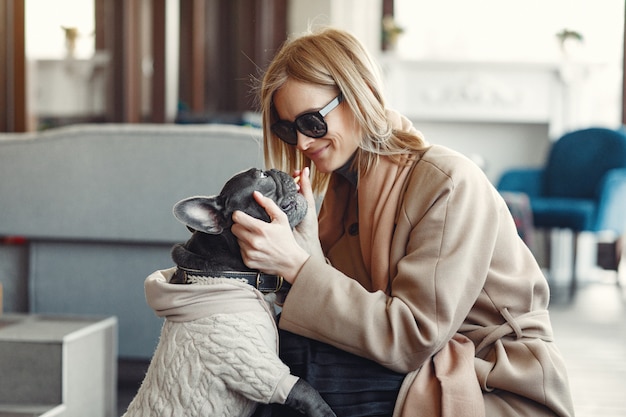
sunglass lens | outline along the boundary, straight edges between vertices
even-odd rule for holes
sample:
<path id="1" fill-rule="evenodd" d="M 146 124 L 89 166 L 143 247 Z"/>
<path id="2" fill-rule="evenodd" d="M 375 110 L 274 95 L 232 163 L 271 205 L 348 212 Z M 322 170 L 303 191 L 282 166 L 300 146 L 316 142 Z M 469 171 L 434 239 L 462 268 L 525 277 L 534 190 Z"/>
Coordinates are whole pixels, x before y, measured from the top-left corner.
<path id="1" fill-rule="evenodd" d="M 297 133 L 293 124 L 289 122 L 282 121 L 278 121 L 271 126 L 272 131 L 282 140 L 287 143 L 293 145 L 297 144 Z"/>
<path id="2" fill-rule="evenodd" d="M 306 114 L 295 120 L 298 127 L 298 130 L 307 136 L 313 138 L 320 138 L 326 135 L 327 131 L 327 126 L 322 116 L 315 114 Z"/>

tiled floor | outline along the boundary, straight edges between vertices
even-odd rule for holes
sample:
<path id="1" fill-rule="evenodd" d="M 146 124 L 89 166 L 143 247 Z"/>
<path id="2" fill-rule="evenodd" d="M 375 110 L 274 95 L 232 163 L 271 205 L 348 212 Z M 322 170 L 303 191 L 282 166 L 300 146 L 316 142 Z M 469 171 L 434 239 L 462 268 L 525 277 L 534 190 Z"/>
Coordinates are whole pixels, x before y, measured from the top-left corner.
<path id="1" fill-rule="evenodd" d="M 626 417 L 626 282 L 621 287 L 616 284 L 616 276 L 612 273 L 608 272 L 600 275 L 600 279 L 582 284 L 573 299 L 569 300 L 560 291 L 553 291 L 554 300 L 550 307 L 551 316 L 556 340 L 567 364 L 577 417 Z M 120 388 L 118 394 L 119 412 L 121 416 L 137 390 L 147 367 L 147 363 L 141 362 L 124 361 L 120 365 L 119 374 Z"/>
<path id="2" fill-rule="evenodd" d="M 572 393 L 577 417 L 611 417 L 626 416 L 626 292 L 625 287 L 616 285 L 616 276 L 607 272 L 602 280 L 585 284 L 577 292 L 571 303 L 558 301 L 553 303 L 550 310 L 556 340 L 568 367 Z"/>

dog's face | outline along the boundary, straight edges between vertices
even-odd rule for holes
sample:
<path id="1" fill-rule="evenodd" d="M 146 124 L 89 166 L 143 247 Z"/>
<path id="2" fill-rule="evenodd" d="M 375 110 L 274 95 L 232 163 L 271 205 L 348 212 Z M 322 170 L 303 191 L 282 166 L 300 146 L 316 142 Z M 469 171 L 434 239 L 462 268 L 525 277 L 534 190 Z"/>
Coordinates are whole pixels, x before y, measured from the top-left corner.
<path id="1" fill-rule="evenodd" d="M 292 229 L 306 216 L 307 204 L 304 198 L 298 191 L 293 178 L 284 172 L 276 170 L 262 170 L 253 168 L 233 176 L 224 186 L 219 195 L 206 197 L 191 197 L 178 202 L 174 207 L 174 216 L 191 229 L 211 234 L 220 234 L 231 227 L 233 223 L 231 218 L 234 211 L 239 210 L 259 219 L 270 221 L 269 217 L 265 211 L 254 199 L 252 195 L 254 191 L 258 191 L 275 202 L 287 216 Z"/>

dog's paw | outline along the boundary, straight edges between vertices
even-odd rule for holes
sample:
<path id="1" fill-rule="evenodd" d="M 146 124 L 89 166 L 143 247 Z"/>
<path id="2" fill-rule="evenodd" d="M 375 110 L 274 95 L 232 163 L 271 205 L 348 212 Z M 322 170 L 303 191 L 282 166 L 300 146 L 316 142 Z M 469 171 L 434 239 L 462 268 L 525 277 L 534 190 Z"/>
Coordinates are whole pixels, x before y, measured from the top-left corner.
<path id="1" fill-rule="evenodd" d="M 308 383 L 302 379 L 298 379 L 298 380 L 287 397 L 285 404 L 290 407 L 309 417 L 337 417 L 330 407 L 317 391 Z"/>

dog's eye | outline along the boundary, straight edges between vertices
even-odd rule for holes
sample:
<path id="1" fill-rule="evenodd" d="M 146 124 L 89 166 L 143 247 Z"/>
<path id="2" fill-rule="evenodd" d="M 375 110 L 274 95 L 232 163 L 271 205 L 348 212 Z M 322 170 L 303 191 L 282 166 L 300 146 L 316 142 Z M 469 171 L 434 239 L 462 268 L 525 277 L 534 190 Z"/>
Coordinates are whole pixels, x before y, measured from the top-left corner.
<path id="1" fill-rule="evenodd" d="M 257 172 L 257 177 L 260 178 L 266 178 L 267 176 L 265 172 L 260 170 L 258 171 Z"/>

